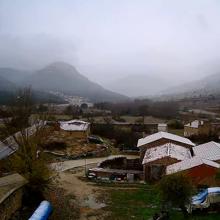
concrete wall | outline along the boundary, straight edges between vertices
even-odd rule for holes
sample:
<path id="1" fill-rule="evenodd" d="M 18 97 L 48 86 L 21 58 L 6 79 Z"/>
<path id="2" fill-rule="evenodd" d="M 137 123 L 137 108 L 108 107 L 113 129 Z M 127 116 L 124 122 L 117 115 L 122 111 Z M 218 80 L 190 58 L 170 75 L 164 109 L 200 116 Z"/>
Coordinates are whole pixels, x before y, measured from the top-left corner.
<path id="1" fill-rule="evenodd" d="M 88 129 L 84 131 L 65 131 L 60 129 L 60 131 L 58 132 L 63 133 L 66 135 L 68 135 L 76 138 L 83 139 L 87 139 L 90 134 L 90 129 Z"/>

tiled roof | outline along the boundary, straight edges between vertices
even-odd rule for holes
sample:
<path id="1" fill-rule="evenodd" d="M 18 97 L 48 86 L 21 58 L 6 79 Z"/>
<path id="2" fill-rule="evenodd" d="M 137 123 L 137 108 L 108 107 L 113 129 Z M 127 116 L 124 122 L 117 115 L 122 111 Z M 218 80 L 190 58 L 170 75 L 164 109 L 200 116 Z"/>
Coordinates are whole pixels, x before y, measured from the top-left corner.
<path id="1" fill-rule="evenodd" d="M 139 139 L 138 142 L 137 147 L 139 147 L 153 142 L 161 139 L 164 138 L 178 142 L 186 144 L 193 146 L 196 145 L 187 138 L 182 137 L 180 136 L 165 132 L 159 132 L 148 136 L 144 138 Z"/>
<path id="2" fill-rule="evenodd" d="M 197 156 L 199 156 L 205 159 L 211 160 L 213 161 L 220 160 L 220 144 L 213 141 L 209 142 L 193 147 L 194 154 Z"/>

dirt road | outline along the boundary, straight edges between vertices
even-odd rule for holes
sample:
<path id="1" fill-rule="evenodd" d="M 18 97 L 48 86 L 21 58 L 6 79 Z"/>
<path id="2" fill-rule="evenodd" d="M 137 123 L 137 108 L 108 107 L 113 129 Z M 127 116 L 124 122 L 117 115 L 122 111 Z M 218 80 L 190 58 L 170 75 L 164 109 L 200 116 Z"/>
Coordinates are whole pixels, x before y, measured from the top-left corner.
<path id="1" fill-rule="evenodd" d="M 66 190 L 67 194 L 73 194 L 76 196 L 77 204 L 79 205 L 80 209 L 80 220 L 103 220 L 104 218 L 108 213 L 105 212 L 101 209 L 106 206 L 104 201 L 103 198 L 103 194 L 104 192 L 100 187 L 94 186 L 94 184 L 80 180 L 84 175 L 84 168 L 76 168 L 70 171 L 60 172 L 59 175 L 60 176 L 59 183 L 60 187 L 61 187 Z"/>
<path id="2" fill-rule="evenodd" d="M 52 169 L 59 173 L 59 186 L 65 190 L 69 194 L 74 194 L 76 197 L 76 201 L 80 208 L 80 220 L 103 220 L 109 214 L 101 208 L 106 206 L 105 202 L 107 198 L 106 197 L 106 193 L 104 189 L 90 182 L 84 181 L 82 179 L 85 175 L 85 162 L 87 168 L 94 166 L 109 157 L 103 157 L 101 158 L 94 158 L 88 159 L 72 160 L 56 163 L 51 164 Z M 131 159 L 138 158 L 138 156 L 131 155 L 127 156 L 126 154 L 127 159 Z M 121 156 L 120 154 L 116 156 L 111 156 L 109 158 Z"/>
<path id="3" fill-rule="evenodd" d="M 125 156 L 129 159 L 133 159 L 138 158 L 140 157 L 137 155 L 114 155 L 107 157 L 93 158 L 85 159 L 73 160 L 69 160 L 61 162 L 53 163 L 51 164 L 51 168 L 58 172 L 63 172 L 74 168 L 81 167 L 87 165 L 99 163 L 104 160 L 108 158 L 123 156 Z"/>

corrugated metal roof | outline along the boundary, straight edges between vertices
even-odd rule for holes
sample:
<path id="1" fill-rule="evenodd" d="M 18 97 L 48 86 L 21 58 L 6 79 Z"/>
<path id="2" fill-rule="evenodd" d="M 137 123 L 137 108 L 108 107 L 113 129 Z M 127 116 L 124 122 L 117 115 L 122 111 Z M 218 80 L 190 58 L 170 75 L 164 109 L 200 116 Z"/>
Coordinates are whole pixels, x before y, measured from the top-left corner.
<path id="1" fill-rule="evenodd" d="M 217 163 L 210 160 L 205 159 L 198 156 L 195 156 L 189 159 L 184 160 L 180 162 L 167 166 L 166 170 L 166 174 L 172 174 L 180 171 L 187 170 L 200 165 L 205 164 L 212 167 L 219 168 L 220 168 L 220 165 Z"/>
<path id="2" fill-rule="evenodd" d="M 176 135 L 166 132 L 157 132 L 157 133 L 150 135 L 144 138 L 139 139 L 138 142 L 137 147 L 139 147 L 153 142 L 161 139 L 164 138 L 178 142 L 186 144 L 193 146 L 194 146 L 196 145 L 192 142 L 187 138 L 186 138 Z"/>
<path id="3" fill-rule="evenodd" d="M 0 143 L 0 160 L 7 157 L 12 154 L 17 150 L 17 146 L 15 149 L 15 146 L 12 146 L 6 145 L 1 142 Z"/>
<path id="4" fill-rule="evenodd" d="M 172 143 L 168 143 L 166 144 L 152 148 L 150 148 L 146 150 L 144 158 L 142 164 L 145 164 L 165 157 L 169 157 L 174 158 L 178 160 L 182 160 L 191 158 L 191 155 L 190 150 L 184 147 Z"/>
<path id="5" fill-rule="evenodd" d="M 69 121 L 60 121 L 59 124 L 60 122 L 60 127 L 62 130 L 69 131 L 84 131 L 88 129 L 89 123 L 84 121 L 78 120 L 73 120 Z"/>
<path id="6" fill-rule="evenodd" d="M 203 158 L 210 160 L 217 161 L 215 160 L 220 160 L 220 144 L 213 141 L 212 141 L 210 142 L 209 142 L 193 147 L 194 154 Z"/>

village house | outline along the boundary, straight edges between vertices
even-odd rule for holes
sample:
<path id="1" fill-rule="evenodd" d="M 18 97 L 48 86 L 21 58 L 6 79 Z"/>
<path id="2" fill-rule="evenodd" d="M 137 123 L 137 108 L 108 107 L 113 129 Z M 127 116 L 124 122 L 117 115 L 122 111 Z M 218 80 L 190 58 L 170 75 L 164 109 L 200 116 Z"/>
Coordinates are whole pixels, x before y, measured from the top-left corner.
<path id="1" fill-rule="evenodd" d="M 211 125 L 208 121 L 200 120 L 195 120 L 185 125 L 184 126 L 184 135 L 185 137 L 198 136 L 202 135 L 203 136 L 209 136 L 211 133 Z"/>
<path id="2" fill-rule="evenodd" d="M 186 159 L 190 159 L 193 155 L 192 147 L 195 145 L 189 139 L 165 132 L 159 132 L 148 136 L 144 138 L 139 139 L 137 146 L 140 150 L 140 159 L 143 166 L 144 172 L 144 176 L 145 180 L 156 180 L 160 179 L 162 175 L 164 175 L 167 166 L 178 162 Z"/>
<path id="3" fill-rule="evenodd" d="M 179 172 L 180 172 L 189 177 L 195 185 L 215 185 L 216 181 L 215 182 L 215 177 L 217 173 L 220 166 L 219 164 L 213 161 L 202 158 L 198 156 L 193 156 L 192 158 L 188 159 L 186 159 L 177 163 L 170 165 L 166 167 L 166 175 L 173 174 Z"/>
<path id="4" fill-rule="evenodd" d="M 164 132 L 159 132 L 141 139 L 139 139 L 138 144 L 140 151 L 140 157 L 144 172 L 144 179 L 147 181 L 153 181 L 158 180 L 164 175 L 168 175 L 176 173 L 182 173 L 190 177 L 195 185 L 212 185 L 216 183 L 215 177 L 220 167 L 220 144 L 213 141 L 196 146 L 192 143 L 189 139 L 168 133 Z"/>
<path id="5" fill-rule="evenodd" d="M 165 123 L 159 123 L 158 126 L 158 132 L 162 131 L 163 132 L 167 132 L 167 124 Z"/>
<path id="6" fill-rule="evenodd" d="M 84 121 L 78 120 L 72 120 L 68 121 L 60 121 L 59 124 L 61 133 L 62 132 L 64 132 L 68 134 L 77 138 L 88 138 L 88 137 L 90 134 L 90 123 Z"/>

